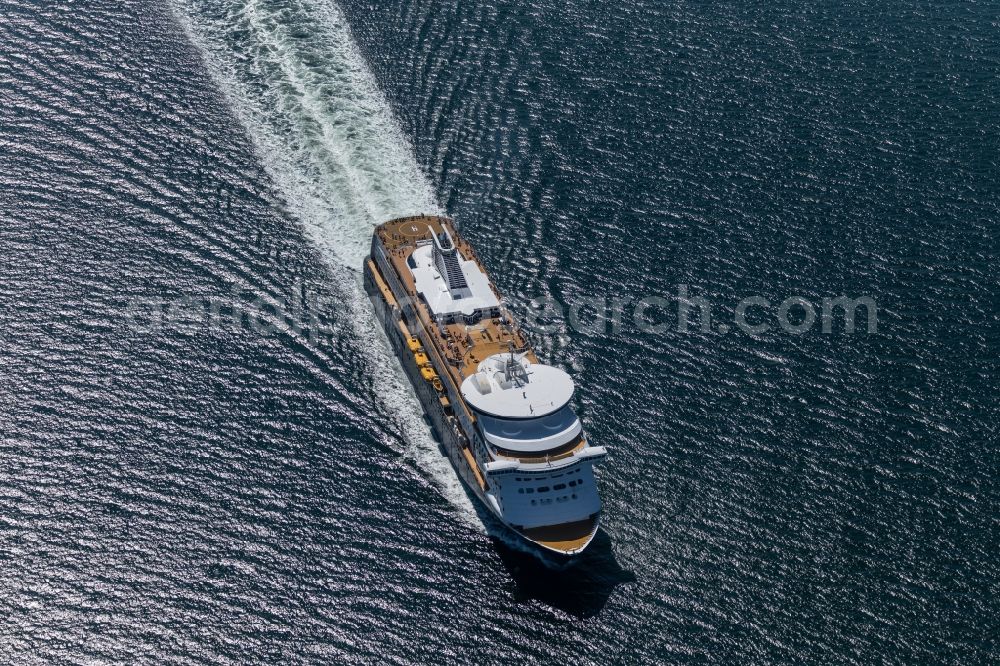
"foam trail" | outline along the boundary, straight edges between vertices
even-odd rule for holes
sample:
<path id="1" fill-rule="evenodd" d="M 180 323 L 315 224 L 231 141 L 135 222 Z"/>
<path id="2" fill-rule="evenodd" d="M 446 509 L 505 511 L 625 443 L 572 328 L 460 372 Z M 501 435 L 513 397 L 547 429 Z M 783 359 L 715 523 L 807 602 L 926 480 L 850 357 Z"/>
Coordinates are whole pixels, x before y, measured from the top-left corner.
<path id="1" fill-rule="evenodd" d="M 342 13 L 333 3 L 307 0 L 173 0 L 173 11 L 193 44 L 201 51 L 204 61 L 238 119 L 245 127 L 268 174 L 279 189 L 289 207 L 341 280 L 356 339 L 365 343 L 364 357 L 374 393 L 397 421 L 409 446 L 402 454 L 416 463 L 470 525 L 484 529 L 456 474 L 439 450 L 421 416 L 422 410 L 376 322 L 366 295 L 347 268 L 358 269 L 368 253 L 374 225 L 401 215 L 440 212 L 430 186 L 354 42 Z"/>

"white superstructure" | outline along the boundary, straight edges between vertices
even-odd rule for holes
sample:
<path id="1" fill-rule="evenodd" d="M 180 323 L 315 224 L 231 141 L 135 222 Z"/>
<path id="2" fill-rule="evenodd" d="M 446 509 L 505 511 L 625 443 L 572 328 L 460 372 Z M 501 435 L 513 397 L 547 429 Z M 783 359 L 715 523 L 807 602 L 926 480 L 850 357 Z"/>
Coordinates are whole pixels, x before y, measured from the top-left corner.
<path id="1" fill-rule="evenodd" d="M 479 364 L 477 372 L 465 379 L 461 386 L 461 393 L 466 402 L 477 414 L 477 426 L 493 457 L 484 466 L 492 485 L 486 496 L 507 522 L 525 528 L 582 521 L 599 512 L 601 505 L 593 474 L 593 464 L 607 456 L 604 448 L 588 446 L 582 435 L 582 425 L 569 404 L 574 392 L 574 383 L 567 373 L 551 366 L 529 362 L 525 356 L 509 353 L 490 356 Z"/>

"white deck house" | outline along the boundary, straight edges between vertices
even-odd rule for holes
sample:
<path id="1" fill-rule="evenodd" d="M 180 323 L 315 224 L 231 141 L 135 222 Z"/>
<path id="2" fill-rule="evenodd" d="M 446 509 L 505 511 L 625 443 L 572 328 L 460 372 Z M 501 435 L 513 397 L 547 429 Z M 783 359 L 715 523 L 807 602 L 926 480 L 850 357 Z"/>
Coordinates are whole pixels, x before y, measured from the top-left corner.
<path id="1" fill-rule="evenodd" d="M 584 520 L 600 511 L 601 505 L 593 473 L 593 465 L 607 456 L 604 447 L 590 447 L 582 438 L 582 425 L 569 404 L 575 389 L 572 379 L 563 371 L 547 365 L 530 363 L 525 357 L 512 354 L 497 354 L 481 362 L 476 373 L 466 378 L 461 386 L 462 397 L 477 415 L 477 427 L 498 458 L 485 466 L 493 487 L 487 496 L 511 523 L 527 528 Z"/>
<path id="2" fill-rule="evenodd" d="M 457 250 L 452 238 L 444 231 L 441 235 L 434 234 L 432 241 L 421 244 L 411 254 L 408 264 L 413 275 L 417 291 L 427 303 L 436 321 L 441 324 L 462 323 L 473 324 L 483 318 L 500 316 L 500 304 L 487 278 L 475 261 L 465 260 Z"/>

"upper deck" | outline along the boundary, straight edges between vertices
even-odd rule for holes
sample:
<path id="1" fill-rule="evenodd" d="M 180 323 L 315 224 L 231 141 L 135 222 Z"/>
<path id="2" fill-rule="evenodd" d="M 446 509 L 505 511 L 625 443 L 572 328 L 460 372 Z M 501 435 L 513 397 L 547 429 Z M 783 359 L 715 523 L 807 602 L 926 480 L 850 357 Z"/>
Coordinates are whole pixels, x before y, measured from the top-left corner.
<path id="1" fill-rule="evenodd" d="M 434 235 L 447 231 L 454 241 L 457 250 L 464 260 L 475 262 L 484 275 L 488 273 L 470 245 L 458 235 L 450 221 L 445 218 L 428 216 L 395 220 L 377 227 L 376 232 L 394 272 L 414 304 L 428 337 L 447 364 L 456 386 L 460 386 L 465 377 L 475 373 L 480 362 L 492 355 L 512 351 L 526 354 L 530 361 L 538 363 L 526 337 L 508 313 L 501 308 L 500 316 L 483 318 L 471 325 L 461 322 L 441 324 L 436 321 L 427 302 L 419 297 L 415 279 L 408 262 L 418 246 L 433 242 Z M 487 285 L 498 301 L 501 297 L 491 280 Z"/>

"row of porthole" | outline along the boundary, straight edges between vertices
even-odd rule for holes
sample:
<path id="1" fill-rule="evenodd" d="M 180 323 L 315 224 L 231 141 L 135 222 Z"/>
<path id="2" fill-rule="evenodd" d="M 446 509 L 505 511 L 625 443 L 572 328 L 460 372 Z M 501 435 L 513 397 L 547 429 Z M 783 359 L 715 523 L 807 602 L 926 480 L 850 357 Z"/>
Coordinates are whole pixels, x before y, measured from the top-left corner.
<path id="1" fill-rule="evenodd" d="M 545 505 L 550 504 L 553 502 L 553 498 L 549 498 L 540 500 L 532 499 L 531 501 L 531 505 L 536 505 L 541 504 Z M 575 500 L 579 497 L 574 493 L 570 496 L 562 496 L 554 498 L 557 503 L 562 503 L 567 501 L 571 498 Z"/>
<path id="2" fill-rule="evenodd" d="M 527 488 L 518 488 L 518 494 L 532 494 L 536 492 L 541 493 L 547 493 L 550 489 L 548 486 L 541 486 L 536 489 L 531 487 Z M 567 486 L 574 487 L 578 485 L 582 485 L 582 480 L 573 480 L 568 482 L 568 484 L 564 483 L 555 484 L 551 489 L 556 491 L 564 490 Z"/>

